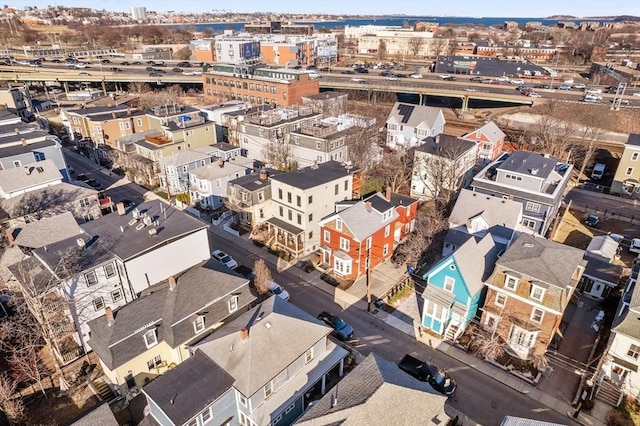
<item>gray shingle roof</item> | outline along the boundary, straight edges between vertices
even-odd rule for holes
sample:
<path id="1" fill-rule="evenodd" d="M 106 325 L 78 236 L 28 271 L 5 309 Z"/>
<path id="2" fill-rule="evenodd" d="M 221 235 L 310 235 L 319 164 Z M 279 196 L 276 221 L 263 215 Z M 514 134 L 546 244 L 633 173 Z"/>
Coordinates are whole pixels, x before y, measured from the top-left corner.
<path id="1" fill-rule="evenodd" d="M 83 232 L 76 220 L 71 212 L 65 212 L 58 215 L 45 218 L 22 225 L 15 240 L 16 244 L 23 247 L 34 248 L 43 247 L 62 240 L 79 235 Z"/>
<path id="2" fill-rule="evenodd" d="M 55 164 L 52 160 L 46 160 L 28 164 L 26 164 L 21 167 L 8 168 L 0 171 L 0 187 L 4 193 L 11 193 L 41 185 L 54 184 L 61 181 L 63 177 Z"/>
<path id="3" fill-rule="evenodd" d="M 234 382 L 233 378 L 205 354 L 198 350 L 180 365 L 168 371 L 145 386 L 142 391 L 169 417 L 175 426 L 184 424 L 230 389 Z"/>
<path id="4" fill-rule="evenodd" d="M 130 210 L 126 215 L 111 214 L 104 216 L 98 220 L 91 221 L 81 225 L 88 234 L 99 237 L 103 241 L 108 241 L 110 250 L 125 261 L 157 246 L 208 227 L 209 226 L 195 218 L 172 207 L 168 207 L 161 201 L 141 203 L 136 209 L 142 214 L 146 213 L 150 218 L 155 219 L 159 222 L 157 235 L 150 235 L 148 231 L 150 226 L 137 230 L 135 225 L 128 225 L 133 218 L 134 210 Z"/>
<path id="5" fill-rule="evenodd" d="M 20 216 L 25 214 L 24 210 L 36 206 L 40 211 L 45 210 L 51 212 L 61 212 L 69 210 L 68 204 L 84 198 L 92 198 L 97 199 L 97 191 L 84 187 L 64 182 L 58 184 L 43 188 L 38 189 L 6 200 L 0 200 L 0 207 L 3 209 L 12 217 Z"/>
<path id="6" fill-rule="evenodd" d="M 370 426 L 405 425 L 445 425 L 448 418 L 444 413 L 445 397 L 437 393 L 426 383 L 418 380 L 400 370 L 395 363 L 385 360 L 373 352 L 330 391 L 314 404 L 295 424 L 300 426 L 331 425 L 366 425 Z M 440 421 L 438 424 L 434 420 L 437 416 Z"/>
<path id="7" fill-rule="evenodd" d="M 216 162 L 191 170 L 191 174 L 199 178 L 211 181 L 223 177 L 233 177 L 236 175 L 240 176 L 250 174 L 253 169 L 253 160 L 245 157 L 240 157 L 223 162 L 223 168 Z"/>
<path id="8" fill-rule="evenodd" d="M 205 340 L 195 346 L 200 349 L 237 380 L 234 386 L 247 398 L 263 387 L 320 340 L 325 339 L 332 330 L 309 314 L 292 304 L 276 296 L 273 296 L 229 323 Z M 244 328 L 248 329 L 248 337 L 243 340 L 240 331 Z"/>
<path id="9" fill-rule="evenodd" d="M 558 158 L 538 153 L 526 151 L 515 151 L 496 169 L 500 170 L 509 171 L 525 175 L 531 175 L 533 170 L 537 170 L 536 175 L 538 177 L 546 179 L 555 169 L 556 164 L 561 161 Z"/>
<path id="10" fill-rule="evenodd" d="M 609 235 L 602 235 L 600 236 L 594 236 L 590 242 L 586 250 L 585 256 L 587 256 L 589 261 L 594 258 L 610 261 L 616 256 L 620 244 Z"/>
<path id="11" fill-rule="evenodd" d="M 442 112 L 440 108 L 431 107 L 420 105 L 415 105 L 396 102 L 393 107 L 390 113 L 387 121 L 393 118 L 399 123 L 403 122 L 406 126 L 413 127 L 418 127 L 423 121 L 428 128 L 432 128 L 434 125 L 438 117 Z M 407 105 L 413 107 L 407 117 L 401 114 L 400 113 L 401 106 L 403 107 Z"/>
<path id="12" fill-rule="evenodd" d="M 304 189 L 308 189 L 328 183 L 333 181 L 353 174 L 360 170 L 353 167 L 349 168 L 334 160 L 319 164 L 317 167 L 311 166 L 295 171 L 279 174 L 271 177 L 271 180 L 282 182 L 296 188 Z"/>
<path id="13" fill-rule="evenodd" d="M 104 426 L 118 426 L 119 424 L 108 403 L 102 402 L 82 415 L 66 424 L 66 426 L 93 426 L 97 425 Z"/>
<path id="14" fill-rule="evenodd" d="M 420 152 L 453 160 L 458 158 L 467 153 L 467 152 L 476 148 L 476 142 L 468 141 L 452 135 L 441 134 L 435 137 L 428 137 L 423 140 L 423 143 L 415 148 L 416 154 Z"/>
<path id="15" fill-rule="evenodd" d="M 584 253 L 582 250 L 542 238 L 536 238 L 531 235 L 523 233 L 513 242 L 507 250 L 498 260 L 496 265 L 504 269 L 511 270 L 554 286 L 563 289 L 569 286 L 575 287 L 576 283 L 574 275 L 577 266 L 585 267 L 587 262 L 582 258 Z"/>
<path id="16" fill-rule="evenodd" d="M 259 179 L 259 174 L 257 173 L 241 176 L 235 179 L 229 181 L 230 184 L 236 185 L 241 187 L 247 190 L 252 192 L 261 189 L 263 189 L 270 186 L 270 178 L 276 174 L 280 173 L 277 169 L 265 168 L 267 175 L 267 180 L 264 181 Z"/>
<path id="17" fill-rule="evenodd" d="M 479 131 L 486 136 L 489 141 L 493 143 L 497 142 L 502 139 L 506 137 L 506 135 L 493 121 L 489 121 L 488 123 L 477 129 L 469 133 L 462 136 L 461 138 L 465 139 L 469 137 Z"/>
<path id="18" fill-rule="evenodd" d="M 233 296 L 238 296 L 238 310 L 240 311 L 256 299 L 250 291 L 247 279 L 239 276 L 214 260 L 210 259 L 176 276 L 176 288 L 171 292 L 167 281 L 151 287 L 140 297 L 114 311 L 114 323 L 109 325 L 104 315 L 89 322 L 91 337 L 89 343 L 93 350 L 111 370 L 147 351 L 142 334 L 156 327 L 158 342 L 165 341 L 174 348 L 196 336 L 192 323 L 200 313 L 205 319 L 205 328 L 220 322 L 230 315 L 227 303 Z"/>
<path id="19" fill-rule="evenodd" d="M 473 238 L 469 239 L 452 254 L 458 266 L 463 277 L 470 295 L 474 295 L 481 291 L 485 281 L 492 273 L 500 248 L 496 246 L 490 234 L 488 234 L 478 242 Z"/>
<path id="20" fill-rule="evenodd" d="M 633 133 L 631 134 L 630 134 L 626 143 L 627 144 L 629 145 L 640 146 L 640 134 Z"/>
<path id="21" fill-rule="evenodd" d="M 385 200 L 384 196 L 378 193 L 347 208 L 335 214 L 334 216 L 340 217 L 344 223 L 353 234 L 356 240 L 363 241 L 370 236 L 397 218 L 398 214 L 393 205 Z M 393 210 L 392 216 L 383 222 L 383 213 L 391 209 Z M 371 201 L 372 208 L 367 210 L 366 201 Z"/>
<path id="22" fill-rule="evenodd" d="M 487 222 L 489 232 L 502 238 L 509 239 L 519 223 L 519 219 L 522 212 L 522 204 L 517 202 L 474 192 L 466 189 L 462 189 L 459 194 L 449 219 L 450 225 L 463 225 L 470 226 L 471 219 L 480 216 L 483 220 Z"/>
<path id="23" fill-rule="evenodd" d="M 622 266 L 609 263 L 608 261 L 594 258 L 587 258 L 588 262 L 584 274 L 586 276 L 604 281 L 613 285 L 617 285 L 619 281 L 624 269 Z"/>

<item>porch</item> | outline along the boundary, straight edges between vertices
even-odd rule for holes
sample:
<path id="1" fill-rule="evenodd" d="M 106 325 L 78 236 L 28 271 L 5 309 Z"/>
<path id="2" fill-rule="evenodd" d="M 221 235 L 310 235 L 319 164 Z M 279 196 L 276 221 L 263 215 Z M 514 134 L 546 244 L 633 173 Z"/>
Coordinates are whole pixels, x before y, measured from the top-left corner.
<path id="1" fill-rule="evenodd" d="M 277 250 L 288 253 L 296 258 L 301 256 L 304 251 L 304 230 L 277 218 L 271 218 L 266 221 L 267 227 L 268 239 L 267 243 L 275 245 Z"/>

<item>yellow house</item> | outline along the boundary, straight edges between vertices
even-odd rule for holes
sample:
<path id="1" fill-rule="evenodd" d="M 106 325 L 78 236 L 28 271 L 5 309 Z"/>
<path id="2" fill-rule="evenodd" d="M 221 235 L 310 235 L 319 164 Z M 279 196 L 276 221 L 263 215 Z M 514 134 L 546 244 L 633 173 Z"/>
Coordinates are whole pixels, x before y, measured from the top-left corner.
<path id="1" fill-rule="evenodd" d="M 188 347 L 208 336 L 225 323 L 248 310 L 256 300 L 250 289 L 248 280 L 231 273 L 229 268 L 211 259 L 163 282 L 149 288 L 138 298 L 114 311 L 107 308 L 104 315 L 89 322 L 90 334 L 89 345 L 98 357 L 105 376 L 124 393 L 136 387 L 141 387 L 154 378 L 182 362 L 189 357 Z"/>

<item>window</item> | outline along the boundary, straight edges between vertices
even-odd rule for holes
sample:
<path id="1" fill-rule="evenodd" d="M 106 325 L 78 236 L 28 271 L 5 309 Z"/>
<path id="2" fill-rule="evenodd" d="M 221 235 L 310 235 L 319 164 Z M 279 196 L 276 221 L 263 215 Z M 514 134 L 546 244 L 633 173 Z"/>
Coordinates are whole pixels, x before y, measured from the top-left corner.
<path id="1" fill-rule="evenodd" d="M 326 230 L 324 230 L 323 236 L 323 240 L 326 242 L 330 242 L 330 231 Z"/>
<path id="2" fill-rule="evenodd" d="M 228 303 L 229 312 L 233 312 L 238 309 L 238 296 L 232 296 Z"/>
<path id="3" fill-rule="evenodd" d="M 499 307 L 504 307 L 506 303 L 507 299 L 507 297 L 506 295 L 501 293 L 497 293 L 495 299 L 495 305 Z"/>
<path id="4" fill-rule="evenodd" d="M 389 245 L 388 243 L 383 246 L 383 256 L 387 256 L 389 252 Z"/>
<path id="5" fill-rule="evenodd" d="M 533 308 L 531 316 L 531 320 L 537 323 L 541 323 L 543 318 L 544 312 L 542 309 L 538 308 Z"/>
<path id="6" fill-rule="evenodd" d="M 197 418 L 195 418 L 193 419 L 187 423 L 186 424 L 185 426 L 197 426 Z"/>
<path id="7" fill-rule="evenodd" d="M 631 344 L 627 353 L 627 356 L 632 358 L 636 360 L 640 357 L 640 346 L 633 344 Z"/>
<path id="8" fill-rule="evenodd" d="M 243 395 L 239 394 L 239 401 L 242 406 L 247 407 L 247 400 Z"/>
<path id="9" fill-rule="evenodd" d="M 527 202 L 526 205 L 525 209 L 528 211 L 537 212 L 539 212 L 540 208 L 540 204 L 532 202 Z"/>
<path id="10" fill-rule="evenodd" d="M 287 202 L 290 203 L 292 202 L 292 194 L 289 192 L 287 192 Z"/>
<path id="11" fill-rule="evenodd" d="M 367 249 L 371 249 L 372 243 L 372 237 L 368 237 L 366 241 L 366 247 Z"/>
<path id="12" fill-rule="evenodd" d="M 347 275 L 351 274 L 351 260 L 344 260 L 337 258 L 335 258 L 334 263 L 334 268 L 337 273 L 341 275 Z"/>
<path id="13" fill-rule="evenodd" d="M 122 291 L 118 289 L 111 292 L 111 296 L 112 300 L 114 303 L 119 301 L 123 299 Z"/>
<path id="14" fill-rule="evenodd" d="M 92 271 L 90 272 L 85 274 L 85 279 L 87 283 L 87 286 L 91 286 L 96 284 L 98 282 L 97 277 L 94 271 Z"/>
<path id="15" fill-rule="evenodd" d="M 194 320 L 193 324 L 195 333 L 199 333 L 205 330 L 205 320 L 204 316 L 200 315 Z"/>
<path id="16" fill-rule="evenodd" d="M 310 231 L 308 234 L 308 240 L 312 240 L 313 236 L 313 231 Z"/>
<path id="17" fill-rule="evenodd" d="M 540 301 L 543 299 L 544 293 L 544 288 L 537 286 L 532 286 L 530 297 L 534 299 Z"/>
<path id="18" fill-rule="evenodd" d="M 150 371 L 155 368 L 158 368 L 162 363 L 162 359 L 161 355 L 156 355 L 156 356 L 152 358 L 153 359 L 147 361 L 148 370 Z"/>
<path id="19" fill-rule="evenodd" d="M 148 349 L 149 348 L 154 346 L 158 343 L 156 334 L 156 330 L 154 329 L 155 330 L 150 330 L 146 332 L 143 336 L 145 343 Z"/>
<path id="20" fill-rule="evenodd" d="M 83 207 L 88 207 L 90 204 L 90 202 L 89 198 L 84 198 L 80 200 L 80 206 Z"/>
<path id="21" fill-rule="evenodd" d="M 297 195 L 299 196 L 296 196 L 296 203 L 298 207 L 301 207 L 301 196 Z"/>
<path id="22" fill-rule="evenodd" d="M 344 183 L 344 190 L 347 191 L 348 189 L 349 180 L 345 180 Z"/>
<path id="23" fill-rule="evenodd" d="M 631 161 L 636 161 L 640 155 L 640 153 L 636 152 L 634 152 L 631 157 Z"/>
<path id="24" fill-rule="evenodd" d="M 336 222 L 336 228 L 338 231 L 342 231 L 342 221 L 341 219 L 337 219 Z"/>
<path id="25" fill-rule="evenodd" d="M 138 126 L 142 126 L 142 119 L 137 119 L 137 124 Z"/>
<path id="26" fill-rule="evenodd" d="M 270 382 L 266 384 L 263 389 L 264 390 L 265 398 L 268 398 L 273 392 L 273 384 L 274 383 Z"/>
<path id="27" fill-rule="evenodd" d="M 444 290 L 448 291 L 449 292 L 453 292 L 454 284 L 455 280 L 451 277 L 447 276 L 445 277 L 444 286 Z"/>
<path id="28" fill-rule="evenodd" d="M 340 237 L 340 243 L 339 241 L 340 249 L 348 252 L 350 248 L 350 242 L 349 240 L 342 237 Z"/>
<path id="29" fill-rule="evenodd" d="M 515 291 L 518 281 L 518 279 L 512 276 L 508 275 L 506 275 L 505 282 L 505 288 Z"/>
<path id="30" fill-rule="evenodd" d="M 295 407 L 295 403 L 292 403 L 292 404 L 288 406 L 285 410 L 285 415 L 289 414 Z"/>
<path id="31" fill-rule="evenodd" d="M 307 364 L 313 360 L 313 348 L 310 348 L 306 351 L 305 356 L 305 363 Z"/>
<path id="32" fill-rule="evenodd" d="M 108 264 L 104 266 L 104 268 L 105 276 L 108 278 L 112 277 L 116 275 L 116 270 L 114 266 L 114 264 Z"/>
<path id="33" fill-rule="evenodd" d="M 308 204 L 312 204 L 313 200 L 313 196 L 311 194 L 308 198 Z"/>
<path id="34" fill-rule="evenodd" d="M 278 197 L 281 201 L 283 198 L 283 192 L 281 188 L 279 188 L 278 191 Z"/>
<path id="35" fill-rule="evenodd" d="M 211 417 L 211 412 L 210 408 L 207 408 L 206 410 L 201 413 L 200 417 L 203 424 L 208 421 Z"/>
<path id="36" fill-rule="evenodd" d="M 535 333 L 529 332 L 516 326 L 512 326 L 509 335 L 508 339 L 510 343 L 514 344 L 519 345 L 525 348 L 532 348 L 535 342 Z"/>
<path id="37" fill-rule="evenodd" d="M 308 217 L 308 222 L 310 222 L 310 224 L 313 220 L 313 214 L 309 214 Z"/>
<path id="38" fill-rule="evenodd" d="M 292 221 L 292 211 L 290 210 L 288 210 L 288 220 L 291 221 Z"/>
<path id="39" fill-rule="evenodd" d="M 95 311 L 99 311 L 103 309 L 104 309 L 105 306 L 103 297 L 98 297 L 92 301 Z"/>
<path id="40" fill-rule="evenodd" d="M 280 217 L 284 217 L 283 208 L 282 206 L 279 206 L 279 215 Z"/>
<path id="41" fill-rule="evenodd" d="M 36 162 L 44 161 L 45 159 L 45 155 L 42 153 L 38 152 L 34 152 L 34 155 Z"/>
<path id="42" fill-rule="evenodd" d="M 626 170 L 625 174 L 628 176 L 632 175 L 633 173 L 633 167 L 628 167 Z"/>
<path id="43" fill-rule="evenodd" d="M 297 214 L 297 223 L 299 224 L 303 223 L 302 222 L 301 214 Z"/>
<path id="44" fill-rule="evenodd" d="M 528 219 L 523 219 L 522 224 L 524 226 L 530 229 L 534 229 L 536 225 L 536 222 L 532 220 Z"/>
<path id="45" fill-rule="evenodd" d="M 390 225 L 386 225 L 385 228 L 384 232 L 384 236 L 387 237 L 390 235 Z"/>
<path id="46" fill-rule="evenodd" d="M 337 184 L 335 184 L 335 188 L 334 189 L 335 195 L 338 195 L 339 191 L 339 185 Z"/>

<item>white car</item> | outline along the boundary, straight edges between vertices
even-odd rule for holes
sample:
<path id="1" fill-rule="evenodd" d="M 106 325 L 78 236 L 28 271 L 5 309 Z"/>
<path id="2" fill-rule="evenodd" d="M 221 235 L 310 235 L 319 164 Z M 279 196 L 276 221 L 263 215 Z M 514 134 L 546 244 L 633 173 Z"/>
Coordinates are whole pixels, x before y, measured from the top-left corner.
<path id="1" fill-rule="evenodd" d="M 586 87 L 586 85 L 581 83 L 577 83 L 579 84 L 574 84 L 572 87 L 575 89 L 585 89 Z"/>
<path id="2" fill-rule="evenodd" d="M 633 96 L 640 97 L 640 92 L 635 92 L 631 95 Z"/>
<path id="3" fill-rule="evenodd" d="M 525 83 L 524 80 L 520 79 L 514 79 L 509 82 L 512 84 L 517 85 L 521 85 Z"/>
<path id="4" fill-rule="evenodd" d="M 640 238 L 635 238 L 631 240 L 631 243 L 629 248 L 629 252 L 640 254 Z"/>
<path id="5" fill-rule="evenodd" d="M 471 92 L 475 92 L 478 90 L 472 87 L 468 87 L 464 89 L 466 90 L 464 91 Z"/>
<path id="6" fill-rule="evenodd" d="M 355 78 L 351 78 L 351 80 L 352 82 L 363 83 L 366 81 L 365 79 L 361 78 L 353 77 Z"/>
<path id="7" fill-rule="evenodd" d="M 285 290 L 277 283 L 273 281 L 269 281 L 268 283 L 269 291 L 274 295 L 284 300 L 289 301 L 290 297 L 289 293 Z"/>
<path id="8" fill-rule="evenodd" d="M 223 264 L 232 269 L 236 268 L 238 265 L 237 263 L 231 256 L 220 250 L 216 250 L 211 253 L 212 257 Z"/>
<path id="9" fill-rule="evenodd" d="M 398 81 L 399 79 L 398 77 L 391 75 L 389 76 L 384 77 L 384 80 L 391 81 Z"/>
<path id="10" fill-rule="evenodd" d="M 439 75 L 439 79 L 440 78 L 444 80 L 451 78 L 452 76 L 448 74 L 441 74 L 443 75 Z"/>
<path id="11" fill-rule="evenodd" d="M 530 92 L 528 96 L 531 97 L 540 98 L 543 97 L 539 94 L 534 92 Z"/>
<path id="12" fill-rule="evenodd" d="M 419 73 L 415 73 L 410 75 L 410 78 L 415 78 L 420 79 L 424 77 Z"/>

